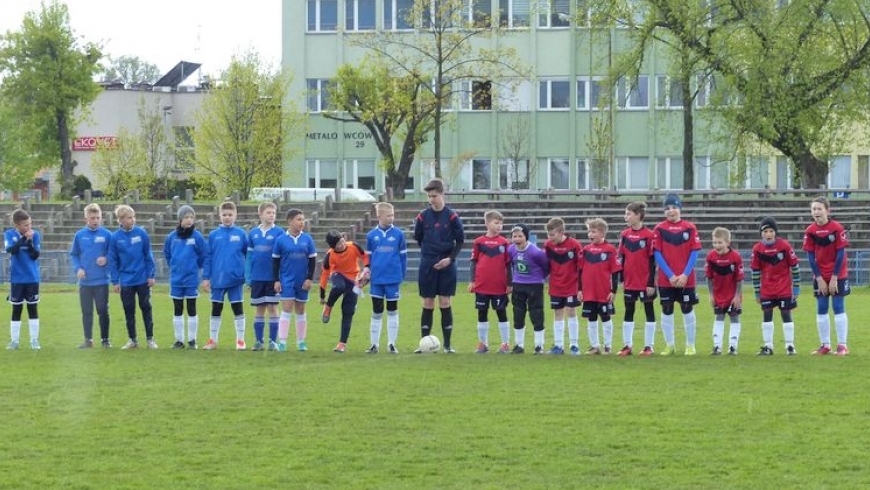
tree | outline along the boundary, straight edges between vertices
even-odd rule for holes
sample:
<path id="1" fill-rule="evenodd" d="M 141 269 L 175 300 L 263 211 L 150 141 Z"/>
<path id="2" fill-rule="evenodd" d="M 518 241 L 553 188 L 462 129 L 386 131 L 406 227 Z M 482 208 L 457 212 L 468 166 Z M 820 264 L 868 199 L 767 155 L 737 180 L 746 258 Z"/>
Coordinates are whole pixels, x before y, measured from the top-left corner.
<path id="1" fill-rule="evenodd" d="M 431 93 L 434 103 L 433 118 L 435 175 L 441 177 L 441 129 L 444 123 L 444 109 L 452 106 L 454 100 L 459 99 L 461 107 L 491 110 L 497 85 L 512 77 L 527 77 L 526 71 L 513 48 L 501 43 L 491 48 L 485 40 L 496 34 L 505 37 L 509 31 L 492 22 L 489 12 L 478 10 L 478 5 L 467 0 L 415 0 L 408 12 L 399 12 L 399 23 L 417 29 L 412 33 L 385 29 L 368 34 L 348 37 L 350 43 L 369 50 L 391 67 L 394 76 L 411 78 Z"/>
<path id="2" fill-rule="evenodd" d="M 500 174 L 501 181 L 498 186 L 503 189 L 530 189 L 530 178 L 537 174 L 537 159 L 532 158 L 531 151 L 531 115 L 527 113 L 504 113 L 506 121 L 502 127 L 499 137 L 499 156 L 504 159 L 506 174 Z"/>
<path id="3" fill-rule="evenodd" d="M 48 164 L 60 156 L 61 192 L 62 197 L 71 197 L 73 192 L 75 163 L 72 159 L 70 141 L 76 125 L 73 115 L 77 108 L 89 106 L 101 89 L 92 79 L 99 70 L 99 61 L 102 55 L 99 46 L 91 43 L 80 44 L 70 27 L 68 10 L 65 4 L 54 1 L 50 5 L 42 4 L 42 11 L 26 13 L 20 30 L 0 37 L 0 74 L 3 78 L 2 95 L 9 100 L 16 113 L 33 132 L 29 134 L 35 139 L 32 156 Z"/>
<path id="4" fill-rule="evenodd" d="M 109 64 L 102 76 L 103 81 L 117 81 L 126 84 L 130 84 L 143 83 L 152 84 L 159 80 L 161 75 L 158 67 L 135 56 L 124 55 L 117 58 L 109 57 Z"/>
<path id="5" fill-rule="evenodd" d="M 291 79 L 289 74 L 271 72 L 253 51 L 240 56 L 234 56 L 228 68 L 221 76 L 222 82 L 214 86 L 196 115 L 197 125 L 194 134 L 196 153 L 195 176 L 200 179 L 211 179 L 220 193 L 227 194 L 238 190 L 245 200 L 253 187 L 281 185 L 283 155 L 291 160 L 295 149 L 288 144 L 292 135 L 302 134 L 305 121 L 303 117 L 295 108 L 287 106 L 286 97 Z"/>
<path id="6" fill-rule="evenodd" d="M 714 75 L 703 82 L 712 102 L 710 109 L 720 116 L 732 134 L 747 135 L 772 147 L 791 159 L 803 187 L 820 188 L 826 183 L 828 168 L 826 156 L 847 150 L 854 141 L 854 124 L 868 120 L 867 106 L 870 96 L 866 83 L 870 70 L 870 4 L 863 0 L 807 0 L 797 2 L 754 0 L 710 0 L 702 3 L 707 22 L 699 22 L 697 3 L 683 0 L 640 0 L 648 14 L 642 24 L 644 29 L 658 30 L 674 39 Z"/>
<path id="7" fill-rule="evenodd" d="M 20 118 L 4 98 L 0 98 L 0 190 L 7 189 L 20 192 L 30 188 L 34 180 L 35 175 L 41 168 L 40 160 L 33 157 L 33 145 L 34 139 L 30 137 L 32 130 L 27 125 L 28 121 Z"/>
<path id="8" fill-rule="evenodd" d="M 331 85 L 329 101 L 330 106 L 324 117 L 336 120 L 359 123 L 366 127 L 372 135 L 381 157 L 381 165 L 385 172 L 387 188 L 391 189 L 395 199 L 403 199 L 410 170 L 419 148 L 425 141 L 432 128 L 432 112 L 435 108 L 433 99 L 428 89 L 420 82 L 418 77 L 393 77 L 391 67 L 370 57 L 358 66 L 346 65 L 340 67 Z M 394 144 L 394 137 L 400 141 Z"/>

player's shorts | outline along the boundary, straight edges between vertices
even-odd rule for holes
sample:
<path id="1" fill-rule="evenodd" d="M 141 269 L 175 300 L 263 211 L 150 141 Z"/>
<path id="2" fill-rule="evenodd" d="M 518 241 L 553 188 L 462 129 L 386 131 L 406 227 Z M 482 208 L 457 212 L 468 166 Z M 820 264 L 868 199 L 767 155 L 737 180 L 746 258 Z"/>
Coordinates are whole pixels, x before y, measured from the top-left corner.
<path id="1" fill-rule="evenodd" d="M 658 291 L 661 303 L 668 302 L 673 302 L 683 304 L 692 304 L 690 305 L 698 304 L 699 301 L 694 287 L 690 288 L 679 288 L 663 287 L 659 286 Z"/>
<path id="2" fill-rule="evenodd" d="M 501 310 L 506 308 L 509 303 L 508 294 L 498 295 L 492 295 L 475 293 L 475 306 L 477 310 L 487 310 L 490 306 L 494 310 Z"/>
<path id="3" fill-rule="evenodd" d="M 730 305 L 719 307 L 721 306 L 714 306 L 714 314 L 718 316 L 719 315 L 737 316 L 742 314 L 742 308 L 734 308 Z"/>
<path id="4" fill-rule="evenodd" d="M 616 312 L 613 303 L 595 302 L 587 301 L 583 302 L 582 315 L 583 318 L 591 318 L 599 316 L 608 315 L 613 316 Z"/>
<path id="5" fill-rule="evenodd" d="M 296 287 L 295 283 L 282 283 L 282 290 L 280 294 L 280 301 L 294 301 L 303 303 L 308 301 L 309 291 L 304 290 L 302 287 Z"/>
<path id="6" fill-rule="evenodd" d="M 419 295 L 423 298 L 433 298 L 436 296 L 441 296 L 450 297 L 455 296 L 457 283 L 457 269 L 454 261 L 446 269 L 436 270 L 433 266 L 438 260 L 428 259 L 422 259 L 418 271 L 418 281 Z"/>
<path id="7" fill-rule="evenodd" d="M 379 298 L 388 301 L 398 301 L 400 298 L 400 283 L 394 283 L 392 284 L 370 284 L 369 293 L 372 298 Z"/>
<path id="8" fill-rule="evenodd" d="M 225 295 L 229 303 L 237 303 L 243 301 L 243 284 L 239 284 L 239 285 L 226 288 L 217 288 L 213 287 L 211 288 L 210 299 L 212 302 L 223 303 Z"/>
<path id="9" fill-rule="evenodd" d="M 279 303 L 280 299 L 279 295 L 274 291 L 274 281 L 252 281 L 250 287 L 250 304 L 253 306 Z"/>
<path id="10" fill-rule="evenodd" d="M 850 283 L 847 277 L 846 279 L 838 279 L 838 293 L 833 296 L 845 296 L 849 295 L 851 291 L 850 287 Z M 814 296 L 818 297 L 821 296 L 818 286 L 817 282 L 813 280 L 813 288 Z"/>
<path id="11" fill-rule="evenodd" d="M 12 283 L 10 289 L 10 293 L 7 297 L 8 302 L 13 305 L 28 304 L 35 304 L 39 303 L 39 295 L 40 283 Z"/>
<path id="12" fill-rule="evenodd" d="M 655 290 L 652 295 L 647 295 L 646 290 L 624 290 L 624 301 L 628 303 L 635 302 L 653 302 L 658 296 Z"/>
<path id="13" fill-rule="evenodd" d="M 791 310 L 797 308 L 797 302 L 796 298 L 761 298 L 760 303 L 763 310 L 771 310 L 775 308 L 785 311 Z"/>
<path id="14" fill-rule="evenodd" d="M 576 308 L 582 305 L 580 300 L 579 300 L 577 295 L 565 297 L 560 296 L 556 296 L 550 295 L 550 305 L 551 309 L 556 310 L 562 309 L 568 307 Z"/>
<path id="15" fill-rule="evenodd" d="M 170 298 L 175 299 L 179 299 L 198 298 L 198 287 L 192 287 L 170 286 Z"/>

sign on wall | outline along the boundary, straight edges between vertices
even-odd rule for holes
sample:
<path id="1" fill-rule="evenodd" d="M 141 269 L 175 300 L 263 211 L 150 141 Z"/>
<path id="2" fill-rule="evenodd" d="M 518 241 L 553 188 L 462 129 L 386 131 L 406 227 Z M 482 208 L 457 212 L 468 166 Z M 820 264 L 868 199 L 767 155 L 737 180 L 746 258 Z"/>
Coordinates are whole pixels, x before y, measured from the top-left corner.
<path id="1" fill-rule="evenodd" d="M 110 147 L 115 145 L 117 141 L 117 137 L 113 136 L 85 136 L 74 139 L 72 145 L 72 151 L 96 151 L 99 146 L 108 146 Z"/>

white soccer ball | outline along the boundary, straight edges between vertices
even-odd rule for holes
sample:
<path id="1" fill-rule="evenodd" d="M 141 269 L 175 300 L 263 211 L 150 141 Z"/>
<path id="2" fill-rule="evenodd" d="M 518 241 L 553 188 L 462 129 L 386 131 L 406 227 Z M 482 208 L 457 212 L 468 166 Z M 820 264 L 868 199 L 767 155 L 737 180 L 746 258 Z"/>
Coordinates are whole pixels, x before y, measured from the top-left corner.
<path id="1" fill-rule="evenodd" d="M 434 353 L 438 352 L 441 346 L 441 343 L 438 337 L 431 335 L 427 335 L 429 336 L 422 337 L 419 343 L 419 348 L 422 353 Z"/>

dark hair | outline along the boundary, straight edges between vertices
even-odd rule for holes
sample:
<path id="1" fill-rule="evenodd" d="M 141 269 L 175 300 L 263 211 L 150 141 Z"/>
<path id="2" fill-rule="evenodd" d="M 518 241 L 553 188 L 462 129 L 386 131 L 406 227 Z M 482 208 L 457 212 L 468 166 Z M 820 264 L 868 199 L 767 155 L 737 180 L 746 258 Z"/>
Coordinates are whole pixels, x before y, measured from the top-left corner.
<path id="1" fill-rule="evenodd" d="M 444 185 L 442 180 L 438 178 L 430 180 L 424 188 L 424 191 L 429 192 L 435 192 L 439 194 L 444 194 Z"/>
<path id="2" fill-rule="evenodd" d="M 644 202 L 633 202 L 628 204 L 626 208 L 627 210 L 639 215 L 642 220 L 645 216 L 645 212 L 648 205 Z"/>
<path id="3" fill-rule="evenodd" d="M 292 208 L 287 211 L 286 216 L 286 220 L 288 221 L 294 218 L 298 215 L 304 214 L 303 213 L 303 211 L 297 208 Z"/>
<path id="4" fill-rule="evenodd" d="M 13 223 L 17 225 L 31 218 L 28 212 L 23 209 L 16 209 L 12 215 Z"/>

